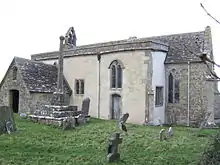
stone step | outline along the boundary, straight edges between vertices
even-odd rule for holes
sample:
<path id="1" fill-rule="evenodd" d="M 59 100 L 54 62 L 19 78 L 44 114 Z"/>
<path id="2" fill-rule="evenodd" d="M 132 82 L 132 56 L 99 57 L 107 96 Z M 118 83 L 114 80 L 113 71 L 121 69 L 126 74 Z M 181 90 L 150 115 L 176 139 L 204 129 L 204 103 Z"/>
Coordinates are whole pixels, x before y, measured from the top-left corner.
<path id="1" fill-rule="evenodd" d="M 45 105 L 45 108 L 55 111 L 77 111 L 77 106 L 65 106 L 61 105 L 63 106 L 51 105 Z"/>

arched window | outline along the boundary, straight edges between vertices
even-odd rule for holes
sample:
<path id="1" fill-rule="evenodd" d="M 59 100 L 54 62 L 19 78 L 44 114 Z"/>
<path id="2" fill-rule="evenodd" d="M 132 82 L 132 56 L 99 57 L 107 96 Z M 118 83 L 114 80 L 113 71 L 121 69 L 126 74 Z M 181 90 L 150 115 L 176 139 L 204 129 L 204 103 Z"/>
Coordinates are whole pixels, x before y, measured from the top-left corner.
<path id="1" fill-rule="evenodd" d="M 80 80 L 75 80 L 75 93 L 78 94 L 79 94 L 80 89 L 78 88 L 80 88 L 79 81 Z"/>
<path id="2" fill-rule="evenodd" d="M 17 67 L 13 67 L 12 78 L 14 80 L 18 79 L 17 78 Z"/>
<path id="3" fill-rule="evenodd" d="M 179 89 L 180 87 L 180 81 L 178 79 L 174 78 L 172 73 L 170 73 L 168 79 L 168 103 L 179 103 L 180 97 Z"/>
<path id="4" fill-rule="evenodd" d="M 114 64 L 111 68 L 111 88 L 116 88 L 116 67 Z"/>
<path id="5" fill-rule="evenodd" d="M 118 88 L 122 88 L 122 69 L 120 65 L 117 65 L 117 86 Z"/>
<path id="6" fill-rule="evenodd" d="M 122 70 L 124 67 L 122 63 L 118 60 L 113 60 L 115 61 L 112 61 L 109 67 L 110 71 L 110 87 L 113 88 L 122 88 L 122 82 L 123 84 L 122 78 L 123 70 Z"/>
<path id="7" fill-rule="evenodd" d="M 169 103 L 173 103 L 173 76 L 171 72 L 168 79 L 168 101 Z"/>

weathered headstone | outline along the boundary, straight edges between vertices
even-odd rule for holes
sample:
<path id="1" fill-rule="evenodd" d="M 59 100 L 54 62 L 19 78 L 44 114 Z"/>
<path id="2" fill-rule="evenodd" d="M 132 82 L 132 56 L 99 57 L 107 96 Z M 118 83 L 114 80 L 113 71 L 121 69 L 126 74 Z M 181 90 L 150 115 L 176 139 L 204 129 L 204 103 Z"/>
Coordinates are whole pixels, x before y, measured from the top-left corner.
<path id="1" fill-rule="evenodd" d="M 119 124 L 121 121 L 121 123 L 125 123 L 127 120 L 129 116 L 129 113 L 125 113 L 119 120 Z"/>
<path id="2" fill-rule="evenodd" d="M 127 136 L 127 129 L 125 125 L 126 122 L 129 116 L 129 113 L 126 113 L 119 119 L 118 124 L 119 128 L 126 133 Z"/>
<path id="3" fill-rule="evenodd" d="M 169 136 L 173 136 L 174 135 L 174 131 L 172 127 L 169 127 L 169 128 L 168 132 Z"/>
<path id="4" fill-rule="evenodd" d="M 165 129 L 161 129 L 159 135 L 160 141 L 166 140 L 167 138 L 165 134 Z"/>
<path id="5" fill-rule="evenodd" d="M 118 145 L 122 143 L 122 138 L 120 138 L 120 133 L 115 133 L 109 140 L 108 153 L 107 158 L 108 162 L 112 162 L 120 160 L 120 154 L 118 152 Z"/>
<path id="6" fill-rule="evenodd" d="M 16 126 L 14 120 L 12 109 L 8 106 L 0 106 L 0 134 L 3 133 L 7 132 L 7 130 L 6 126 L 7 122 L 11 122 L 13 126 L 13 130 L 11 131 L 15 131 L 16 130 Z"/>
<path id="7" fill-rule="evenodd" d="M 66 117 L 63 121 L 63 130 L 66 130 L 75 128 L 75 121 L 74 117 Z"/>
<path id="8" fill-rule="evenodd" d="M 6 129 L 8 134 L 12 134 L 10 133 L 15 131 L 15 130 L 13 126 L 13 123 L 10 121 L 9 120 L 6 124 Z"/>
<path id="9" fill-rule="evenodd" d="M 88 116 L 89 114 L 90 102 L 90 98 L 86 97 L 88 98 L 85 98 L 82 102 L 82 111 L 83 115 Z"/>

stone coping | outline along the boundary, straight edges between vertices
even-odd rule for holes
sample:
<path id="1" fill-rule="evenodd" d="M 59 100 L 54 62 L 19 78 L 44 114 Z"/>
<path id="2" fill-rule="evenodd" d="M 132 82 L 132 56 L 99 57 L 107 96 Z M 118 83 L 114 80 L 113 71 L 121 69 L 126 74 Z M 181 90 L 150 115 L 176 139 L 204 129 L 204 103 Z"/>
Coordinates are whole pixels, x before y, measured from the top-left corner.
<path id="1" fill-rule="evenodd" d="M 63 117 L 57 118 L 49 116 L 43 116 L 33 115 L 29 115 L 30 118 L 37 118 L 41 119 L 54 120 L 61 121 L 67 118 L 68 117 Z"/>
<path id="2" fill-rule="evenodd" d="M 64 105 L 59 105 L 61 106 L 53 105 L 43 105 L 47 108 L 49 108 L 53 110 L 54 111 L 61 111 L 59 112 L 65 111 L 66 112 L 67 111 L 72 112 L 76 112 L 77 110 L 76 106 L 72 106 L 66 105 L 68 106 Z"/>
<path id="3" fill-rule="evenodd" d="M 37 118 L 42 119 L 55 120 L 62 120 L 67 118 L 69 117 L 59 117 L 59 118 L 48 116 L 34 115 L 29 115 L 30 118 Z M 76 116 L 69 116 L 74 118 Z M 88 116 L 90 115 L 86 116 L 88 118 L 91 116 Z"/>

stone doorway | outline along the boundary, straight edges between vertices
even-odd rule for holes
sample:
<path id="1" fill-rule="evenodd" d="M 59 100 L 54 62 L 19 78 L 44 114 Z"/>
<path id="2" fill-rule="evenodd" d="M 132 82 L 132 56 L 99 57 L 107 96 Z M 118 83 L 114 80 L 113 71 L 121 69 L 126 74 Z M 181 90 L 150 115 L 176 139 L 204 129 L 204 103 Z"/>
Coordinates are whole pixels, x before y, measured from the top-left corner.
<path id="1" fill-rule="evenodd" d="M 18 113 L 19 109 L 19 91 L 17 90 L 10 90 L 9 93 L 10 94 L 9 101 L 10 106 L 13 110 L 14 113 Z"/>
<path id="2" fill-rule="evenodd" d="M 121 113 L 121 102 L 122 104 L 121 100 L 121 96 L 117 94 L 112 94 L 111 97 L 111 119 L 119 119 L 121 115 L 122 111 Z"/>

